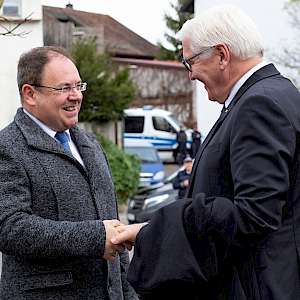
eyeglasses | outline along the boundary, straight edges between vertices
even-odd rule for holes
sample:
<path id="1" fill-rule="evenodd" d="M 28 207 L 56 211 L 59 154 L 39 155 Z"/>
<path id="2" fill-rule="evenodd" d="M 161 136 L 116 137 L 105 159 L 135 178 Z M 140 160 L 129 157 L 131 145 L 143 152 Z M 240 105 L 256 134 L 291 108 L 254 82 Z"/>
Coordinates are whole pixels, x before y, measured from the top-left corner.
<path id="1" fill-rule="evenodd" d="M 53 87 L 49 86 L 39 85 L 31 84 L 32 86 L 40 88 L 46 88 L 51 89 L 60 93 L 66 94 L 72 92 L 73 90 L 74 89 L 81 92 L 86 91 L 87 87 L 87 83 L 83 82 L 85 83 L 80 83 L 73 86 L 67 85 L 59 88 L 57 87 Z"/>
<path id="2" fill-rule="evenodd" d="M 186 58 L 182 56 L 181 57 L 181 61 L 182 63 L 189 72 L 192 72 L 192 66 L 191 68 L 192 64 L 191 61 L 198 56 L 199 56 L 209 51 L 213 48 L 215 47 L 209 47 L 196 54 L 188 58 Z"/>

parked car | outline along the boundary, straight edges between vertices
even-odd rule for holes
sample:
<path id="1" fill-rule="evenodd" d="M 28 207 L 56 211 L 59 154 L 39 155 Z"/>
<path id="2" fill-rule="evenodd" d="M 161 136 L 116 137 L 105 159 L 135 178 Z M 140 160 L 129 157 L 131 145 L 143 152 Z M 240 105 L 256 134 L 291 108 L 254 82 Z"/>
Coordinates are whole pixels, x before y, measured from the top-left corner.
<path id="1" fill-rule="evenodd" d="M 128 201 L 127 216 L 128 222 L 129 224 L 136 223 L 144 222 L 150 220 L 152 214 L 159 209 L 178 200 L 178 190 L 174 190 L 172 183 L 178 172 L 182 170 L 183 166 L 171 174 L 165 178 L 164 182 L 156 184 L 146 188 L 140 189 L 137 194 Z"/>
<path id="2" fill-rule="evenodd" d="M 124 112 L 124 120 L 125 126 L 124 137 L 124 141 L 131 140 L 140 141 L 145 140 L 153 144 L 153 145 L 158 151 L 159 155 L 163 161 L 174 161 L 173 153 L 177 146 L 176 135 L 183 126 L 170 111 L 154 108 L 148 105 L 141 108 L 136 108 L 126 109 Z M 192 140 L 191 137 L 192 129 L 185 129 L 187 136 L 187 149 L 190 149 Z"/>
<path id="3" fill-rule="evenodd" d="M 124 142 L 124 151 L 130 154 L 135 155 L 139 158 L 141 162 L 140 179 L 139 187 L 145 187 L 157 184 L 158 183 L 162 183 L 164 179 L 165 175 L 165 167 L 162 162 L 159 156 L 157 151 L 152 144 L 146 141 L 137 141 L 128 140 Z"/>

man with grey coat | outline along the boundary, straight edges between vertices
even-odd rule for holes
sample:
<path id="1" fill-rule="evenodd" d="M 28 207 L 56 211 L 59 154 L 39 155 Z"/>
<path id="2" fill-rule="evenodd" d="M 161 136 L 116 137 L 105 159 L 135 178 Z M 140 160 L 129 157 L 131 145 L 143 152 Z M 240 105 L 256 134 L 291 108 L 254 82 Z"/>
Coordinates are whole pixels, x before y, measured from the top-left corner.
<path id="1" fill-rule="evenodd" d="M 0 290 L 0 298 L 17 300 L 28 299 L 69 299 L 128 300 L 137 299 L 126 279 L 128 260 L 128 254 L 122 246 L 115 247 L 109 240 L 116 234 L 119 223 L 114 186 L 106 158 L 100 145 L 91 137 L 76 126 L 82 101 L 82 92 L 86 90 L 86 83 L 82 83 L 78 70 L 70 57 L 63 49 L 56 47 L 37 47 L 22 55 L 18 65 L 18 85 L 21 97 L 22 108 L 18 109 L 14 121 L 0 132 L 0 250 L 3 254 L 3 263 Z"/>

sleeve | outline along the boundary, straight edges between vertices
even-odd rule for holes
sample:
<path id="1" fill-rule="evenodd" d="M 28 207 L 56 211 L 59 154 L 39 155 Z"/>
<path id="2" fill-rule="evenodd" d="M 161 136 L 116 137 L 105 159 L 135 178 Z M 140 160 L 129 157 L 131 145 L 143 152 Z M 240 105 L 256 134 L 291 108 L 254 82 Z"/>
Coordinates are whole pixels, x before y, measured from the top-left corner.
<path id="1" fill-rule="evenodd" d="M 192 293 L 193 288 L 202 284 L 208 280 L 207 274 L 215 274 L 216 270 L 215 265 L 208 261 L 200 267 L 194 254 L 184 228 L 184 211 L 191 203 L 190 199 L 185 201 L 178 201 L 162 208 L 155 213 L 151 219 L 149 224 L 143 227 L 137 236 L 134 249 L 134 255 L 131 261 L 128 272 L 128 280 L 139 295 L 144 296 L 152 296 L 148 299 L 161 299 L 158 297 L 166 293 L 170 299 L 174 296 L 177 299 L 193 299 L 188 297 L 188 293 Z M 208 249 L 208 245 L 205 245 L 205 249 Z M 184 296 L 180 297 L 182 292 Z"/>
<path id="2" fill-rule="evenodd" d="M 102 222 L 98 220 L 81 221 L 77 222 L 52 220 L 43 218 L 34 214 L 31 208 L 31 185 L 25 169 L 17 158 L 1 145 L 0 150 L 0 251 L 10 255 L 21 255 L 35 257 L 45 257 L 49 258 L 77 256 L 102 257 L 104 252 L 105 244 L 105 228 Z"/>
<path id="3" fill-rule="evenodd" d="M 240 108 L 230 134 L 230 152 L 231 174 L 234 185 L 234 199 L 228 199 L 224 197 L 208 197 L 203 193 L 199 193 L 192 199 L 174 204 L 163 208 L 156 213 L 149 225 L 144 227 L 137 237 L 134 256 L 129 269 L 128 279 L 139 293 L 144 294 L 160 289 L 166 286 L 178 289 L 182 286 L 197 286 L 204 284 L 217 274 L 220 267 L 233 248 L 231 246 L 247 247 L 256 243 L 280 227 L 282 216 L 282 205 L 286 199 L 289 186 L 289 170 L 294 156 L 296 139 L 294 130 L 288 118 L 281 108 L 269 98 L 260 96 L 253 96 L 245 100 Z"/>
<path id="4" fill-rule="evenodd" d="M 127 275 L 129 263 L 129 256 L 127 251 L 123 252 L 125 253 L 120 254 L 120 259 L 121 275 L 123 294 L 124 300 L 138 300 L 138 297 L 134 290 L 130 284 L 127 279 Z"/>

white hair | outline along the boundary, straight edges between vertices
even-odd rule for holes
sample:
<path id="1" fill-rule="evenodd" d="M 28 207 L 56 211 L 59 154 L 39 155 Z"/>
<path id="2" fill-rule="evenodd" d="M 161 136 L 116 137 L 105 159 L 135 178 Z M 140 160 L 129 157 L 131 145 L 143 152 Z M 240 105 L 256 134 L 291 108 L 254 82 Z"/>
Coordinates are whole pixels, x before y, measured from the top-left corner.
<path id="1" fill-rule="evenodd" d="M 264 50 L 262 38 L 256 26 L 250 17 L 234 5 L 221 5 L 219 6 L 215 6 L 201 13 L 194 18 L 185 22 L 181 29 L 177 34 L 178 39 L 182 41 L 187 38 L 190 42 L 190 50 L 196 53 L 202 50 L 200 49 L 211 47 L 223 43 L 227 45 L 234 55 L 242 59 L 245 59 L 257 56 L 263 56 L 263 50 Z"/>

